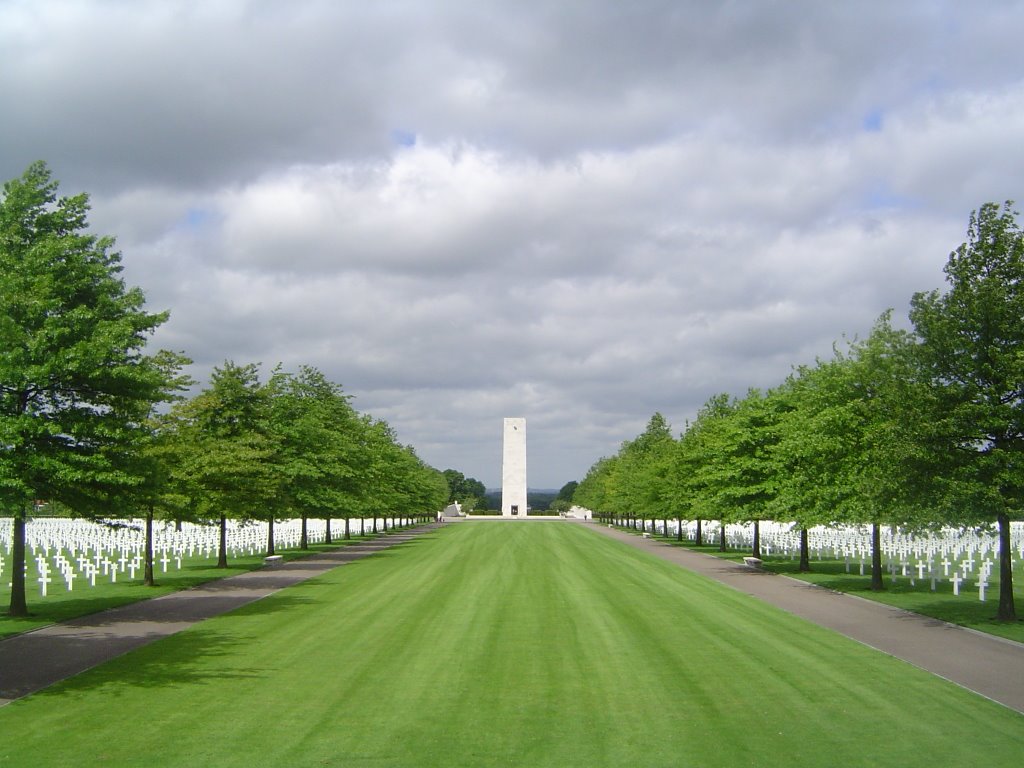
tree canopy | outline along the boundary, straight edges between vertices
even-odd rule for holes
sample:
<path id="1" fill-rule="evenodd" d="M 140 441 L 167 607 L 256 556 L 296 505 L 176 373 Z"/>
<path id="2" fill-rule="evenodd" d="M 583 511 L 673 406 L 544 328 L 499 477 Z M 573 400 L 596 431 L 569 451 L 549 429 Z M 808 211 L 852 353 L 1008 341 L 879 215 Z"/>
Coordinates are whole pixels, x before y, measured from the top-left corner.
<path id="1" fill-rule="evenodd" d="M 996 521 L 1000 532 L 1000 619 L 1014 619 L 1009 521 L 1020 517 L 1024 500 L 1024 463 L 1020 458 L 1024 449 L 1024 239 L 1011 201 L 1000 206 L 989 202 L 971 215 L 966 241 L 950 254 L 945 270 L 949 290 L 918 293 L 912 298 L 911 319 L 921 340 L 920 353 L 924 375 L 942 406 L 933 413 L 930 447 L 934 461 L 931 475 L 941 490 L 945 516 L 962 523 Z"/>
<path id="2" fill-rule="evenodd" d="M 58 186 L 45 163 L 33 163 L 20 178 L 5 183 L 0 212 L 0 360 L 0 503 L 14 519 L 14 565 L 10 611 L 13 616 L 26 614 L 24 587 L 24 522 L 34 499 L 58 500 L 79 514 L 106 514 L 111 502 L 142 482 L 131 456 L 139 444 L 153 404 L 166 399 L 174 385 L 165 368 L 144 351 L 149 336 L 168 316 L 145 311 L 142 291 L 126 287 L 120 276 L 122 267 L 112 239 L 87 233 L 88 196 L 57 197 Z"/>

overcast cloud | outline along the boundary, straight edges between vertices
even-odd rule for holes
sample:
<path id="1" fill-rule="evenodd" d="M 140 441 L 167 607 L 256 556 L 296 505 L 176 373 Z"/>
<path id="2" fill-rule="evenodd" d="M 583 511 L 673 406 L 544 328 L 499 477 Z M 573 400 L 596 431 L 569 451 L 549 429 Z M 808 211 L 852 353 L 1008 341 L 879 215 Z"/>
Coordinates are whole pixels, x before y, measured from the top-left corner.
<path id="1" fill-rule="evenodd" d="M 1024 4 L 1017 2 L 780 1 L 340 2 L 333 0 L 218 0 L 214 2 L 0 0 L 0 177 L 13 178 L 36 158 L 48 161 L 64 193 L 90 192 L 94 230 L 117 237 L 129 283 L 143 288 L 152 309 L 172 311 L 153 344 L 189 353 L 202 380 L 222 361 L 316 365 L 351 394 L 358 409 L 384 419 L 429 463 L 499 485 L 502 417 L 527 417 L 530 487 L 560 487 L 639 432 L 656 410 L 681 430 L 709 395 L 778 385 L 794 366 L 829 354 L 834 340 L 865 333 L 887 307 L 903 319 L 913 292 L 941 287 L 947 254 L 964 239 L 969 213 L 984 202 L 1021 198 L 1024 175 Z"/>

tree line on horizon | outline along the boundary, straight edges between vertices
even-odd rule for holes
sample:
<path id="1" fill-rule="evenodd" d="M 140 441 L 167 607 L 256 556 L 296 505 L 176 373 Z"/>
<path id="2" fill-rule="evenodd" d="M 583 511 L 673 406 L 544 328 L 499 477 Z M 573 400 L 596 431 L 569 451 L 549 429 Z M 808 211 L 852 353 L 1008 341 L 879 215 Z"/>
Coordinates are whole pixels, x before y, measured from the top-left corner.
<path id="1" fill-rule="evenodd" d="M 58 197 L 58 186 L 45 162 L 35 162 L 18 178 L 5 182 L 0 200 L 0 473 L 0 513 L 13 518 L 10 616 L 27 616 L 25 588 L 25 524 L 40 501 L 93 521 L 126 516 L 146 518 L 146 584 L 153 581 L 151 534 L 154 518 L 220 525 L 219 567 L 228 567 L 225 540 L 228 519 L 269 522 L 267 551 L 273 554 L 273 521 L 301 516 L 304 548 L 307 517 L 329 520 L 344 517 L 347 538 L 350 518 L 392 519 L 409 521 L 432 515 L 443 507 L 450 493 L 444 474 L 426 465 L 410 446 L 400 444 L 388 423 L 357 412 L 341 388 L 312 366 L 302 366 L 295 373 L 276 368 L 261 382 L 259 364 L 228 361 L 214 369 L 208 386 L 192 397 L 184 395 L 196 384 L 182 371 L 192 362 L 182 353 L 146 350 L 147 340 L 169 315 L 145 311 L 142 290 L 126 287 L 113 239 L 87 233 L 88 195 Z"/>
<path id="2" fill-rule="evenodd" d="M 501 512 L 501 488 L 488 490 L 483 482 L 471 477 L 467 477 L 461 472 L 450 468 L 443 471 L 450 490 L 448 504 L 458 502 L 464 514 L 489 514 Z M 545 514 L 566 512 L 571 508 L 573 493 L 578 485 L 578 481 L 570 481 L 557 491 L 528 489 L 527 494 L 528 508 L 531 514 Z"/>
<path id="3" fill-rule="evenodd" d="M 910 303 L 911 330 L 893 328 L 890 311 L 882 313 L 867 338 L 836 344 L 831 358 L 796 368 L 781 384 L 767 390 L 751 389 L 740 398 L 723 392 L 710 397 L 677 439 L 662 414 L 656 412 L 641 435 L 623 443 L 618 453 L 594 463 L 574 494 L 574 501 L 603 517 L 645 527 L 648 520 L 675 519 L 696 522 L 697 544 L 702 544 L 702 522 L 753 523 L 753 556 L 759 556 L 758 521 L 792 522 L 801 532 L 800 570 L 809 570 L 806 529 L 820 525 L 869 525 L 873 534 L 872 589 L 884 589 L 879 534 L 882 525 L 914 529 L 996 527 L 999 540 L 999 620 L 1015 620 L 1009 522 L 1022 519 L 1024 492 L 1024 239 L 1011 204 L 987 203 L 971 214 L 966 241 L 951 253 L 944 269 L 948 290 L 915 293 Z"/>

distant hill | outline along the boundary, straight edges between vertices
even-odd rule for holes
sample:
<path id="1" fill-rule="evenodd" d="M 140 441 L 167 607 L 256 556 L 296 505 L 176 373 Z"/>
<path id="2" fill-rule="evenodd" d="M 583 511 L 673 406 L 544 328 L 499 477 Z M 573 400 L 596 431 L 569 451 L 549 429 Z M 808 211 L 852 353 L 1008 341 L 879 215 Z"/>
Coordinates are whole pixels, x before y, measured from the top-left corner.
<path id="1" fill-rule="evenodd" d="M 547 494 L 553 494 L 557 495 L 560 489 L 548 489 L 528 488 L 528 493 Z M 496 495 L 500 497 L 501 492 L 501 488 L 487 488 L 485 493 L 489 496 L 492 495 Z"/>
<path id="2" fill-rule="evenodd" d="M 535 511 L 542 511 L 547 509 L 557 496 L 559 489 L 536 489 L 528 488 L 527 495 L 527 503 L 531 510 Z M 488 489 L 484 497 L 487 505 L 487 509 L 494 510 L 500 510 L 501 504 L 501 490 L 500 489 Z"/>

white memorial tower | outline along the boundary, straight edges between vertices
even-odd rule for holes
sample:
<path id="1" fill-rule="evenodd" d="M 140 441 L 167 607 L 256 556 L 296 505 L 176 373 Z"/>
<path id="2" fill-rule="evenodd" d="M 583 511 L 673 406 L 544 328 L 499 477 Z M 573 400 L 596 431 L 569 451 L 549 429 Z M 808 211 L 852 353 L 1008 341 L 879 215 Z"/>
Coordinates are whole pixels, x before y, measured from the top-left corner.
<path id="1" fill-rule="evenodd" d="M 504 422 L 501 509 L 503 518 L 525 518 L 527 514 L 527 487 L 526 422 L 525 418 L 505 418 Z"/>

